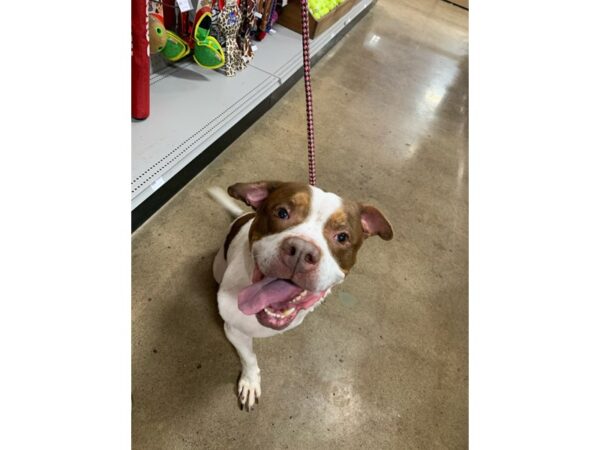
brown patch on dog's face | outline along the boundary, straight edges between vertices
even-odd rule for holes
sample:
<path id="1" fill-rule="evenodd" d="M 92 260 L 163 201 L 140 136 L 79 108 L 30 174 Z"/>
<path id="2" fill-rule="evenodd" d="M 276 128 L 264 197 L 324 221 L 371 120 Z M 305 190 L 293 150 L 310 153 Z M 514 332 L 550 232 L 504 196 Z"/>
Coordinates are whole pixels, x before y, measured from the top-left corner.
<path id="1" fill-rule="evenodd" d="M 231 243 L 241 228 L 250 220 L 255 217 L 255 213 L 248 213 L 241 216 L 236 219 L 231 226 L 228 234 L 226 237 L 224 244 L 224 258 L 227 259 L 227 255 L 229 247 Z"/>
<path id="2" fill-rule="evenodd" d="M 342 208 L 341 208 L 331 215 L 325 225 L 323 232 L 329 248 L 333 256 L 344 273 L 348 273 L 356 261 L 358 251 L 364 240 L 364 235 L 361 223 L 361 215 L 360 206 L 355 202 L 344 200 Z"/>
<path id="3" fill-rule="evenodd" d="M 309 186 L 304 184 L 288 182 L 279 184 L 258 207 L 256 213 L 256 217 L 251 227 L 249 236 L 251 244 L 265 236 L 278 233 L 301 223 L 305 220 L 309 213 L 311 200 L 311 192 Z"/>

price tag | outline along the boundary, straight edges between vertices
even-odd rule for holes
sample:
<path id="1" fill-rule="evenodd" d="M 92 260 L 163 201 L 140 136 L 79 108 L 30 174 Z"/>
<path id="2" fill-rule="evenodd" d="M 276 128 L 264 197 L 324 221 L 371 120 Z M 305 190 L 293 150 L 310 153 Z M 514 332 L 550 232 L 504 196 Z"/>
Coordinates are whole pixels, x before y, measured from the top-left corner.
<path id="1" fill-rule="evenodd" d="M 153 184 L 152 182 L 151 188 L 155 191 L 161 187 L 165 182 L 163 178 L 164 177 L 159 177 Z"/>
<path id="2" fill-rule="evenodd" d="M 262 17 L 262 14 L 260 12 L 256 11 L 254 11 L 254 16 L 259 19 L 263 18 Z"/>
<path id="3" fill-rule="evenodd" d="M 186 12 L 192 10 L 193 8 L 191 1 L 192 0 L 177 0 L 177 3 L 181 12 Z"/>

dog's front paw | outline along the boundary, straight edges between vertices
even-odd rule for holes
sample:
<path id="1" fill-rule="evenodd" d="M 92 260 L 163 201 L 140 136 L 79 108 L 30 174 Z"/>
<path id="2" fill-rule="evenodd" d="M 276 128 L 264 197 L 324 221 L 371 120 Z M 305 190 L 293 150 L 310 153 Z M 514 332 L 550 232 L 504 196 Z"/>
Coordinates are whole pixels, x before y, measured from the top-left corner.
<path id="1" fill-rule="evenodd" d="M 255 402 L 258 403 L 261 394 L 260 379 L 260 373 L 250 374 L 243 371 L 238 383 L 238 397 L 242 411 L 245 407 L 247 411 L 253 410 Z"/>

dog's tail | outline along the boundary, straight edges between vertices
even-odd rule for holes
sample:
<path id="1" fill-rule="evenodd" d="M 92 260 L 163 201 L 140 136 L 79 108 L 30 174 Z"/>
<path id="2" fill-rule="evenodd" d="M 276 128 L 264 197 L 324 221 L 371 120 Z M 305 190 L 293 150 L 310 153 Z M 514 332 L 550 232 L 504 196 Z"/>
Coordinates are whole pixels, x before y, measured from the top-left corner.
<path id="1" fill-rule="evenodd" d="M 217 187 L 210 187 L 208 190 L 209 195 L 218 203 L 234 218 L 236 218 L 243 214 L 245 211 L 237 205 L 233 199 L 221 188 Z"/>

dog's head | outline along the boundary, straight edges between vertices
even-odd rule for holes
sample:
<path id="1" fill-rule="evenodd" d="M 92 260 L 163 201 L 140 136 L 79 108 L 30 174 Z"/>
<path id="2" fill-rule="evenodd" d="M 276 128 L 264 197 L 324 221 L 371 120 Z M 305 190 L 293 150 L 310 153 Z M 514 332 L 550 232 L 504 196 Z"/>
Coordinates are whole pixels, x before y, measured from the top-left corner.
<path id="1" fill-rule="evenodd" d="M 358 251 L 366 238 L 376 235 L 387 241 L 393 237 L 393 231 L 389 222 L 377 208 L 345 199 L 312 186 L 299 183 L 268 181 L 250 183 L 238 183 L 228 188 L 228 193 L 256 210 L 256 216 L 251 226 L 249 239 L 256 268 L 252 280 L 253 284 L 240 293 L 238 305 L 245 314 L 256 314 L 260 323 L 273 329 L 284 329 L 301 309 L 309 309 L 325 296 L 334 285 L 341 283 L 355 263 Z"/>

